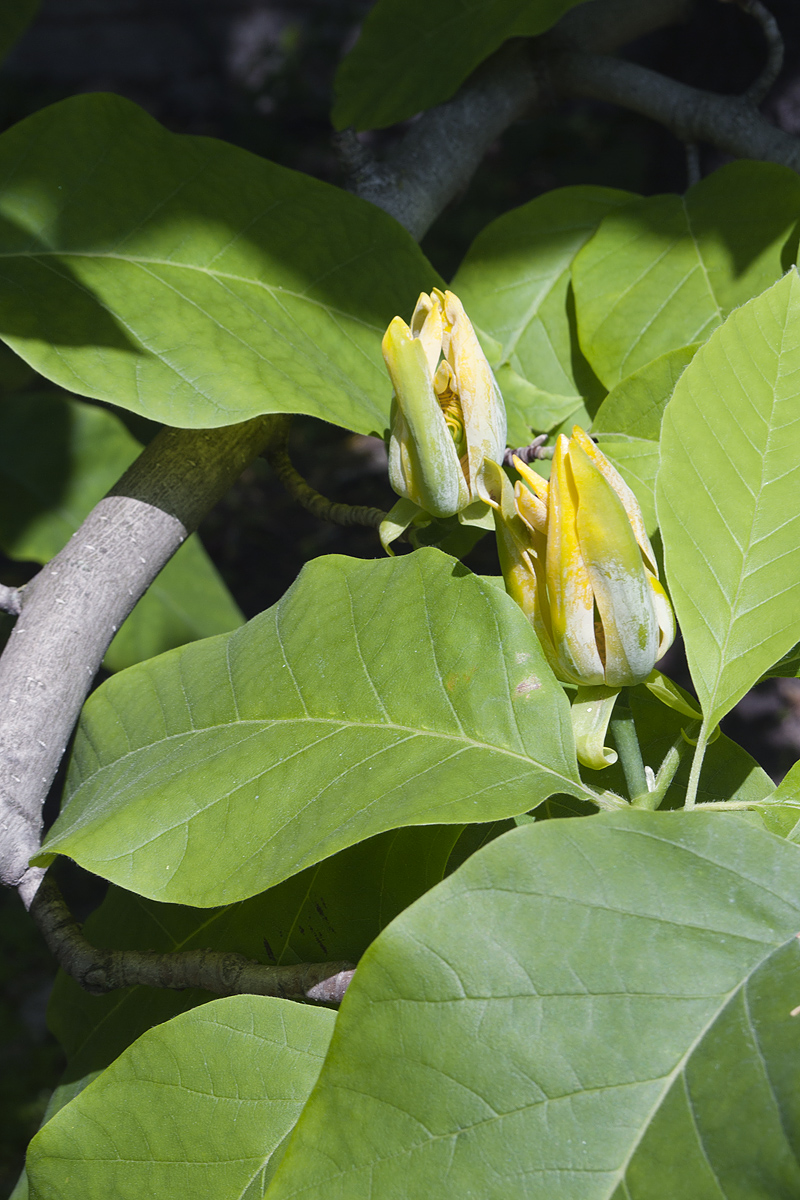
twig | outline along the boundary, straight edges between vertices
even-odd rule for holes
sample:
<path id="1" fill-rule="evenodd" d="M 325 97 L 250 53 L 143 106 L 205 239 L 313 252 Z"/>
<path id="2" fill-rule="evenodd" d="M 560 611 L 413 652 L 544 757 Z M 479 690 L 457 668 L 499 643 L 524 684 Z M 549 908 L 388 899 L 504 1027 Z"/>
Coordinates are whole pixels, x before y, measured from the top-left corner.
<path id="1" fill-rule="evenodd" d="M 10 615 L 17 616 L 21 613 L 21 593 L 19 589 L 5 585 L 0 584 L 0 609 Z"/>
<path id="2" fill-rule="evenodd" d="M 288 453 L 288 425 L 270 444 L 264 452 L 265 457 L 290 495 L 317 518 L 343 526 L 361 525 L 377 529 L 388 514 L 377 508 L 366 506 L 356 506 L 331 501 L 312 488 L 293 466 Z"/>
<path id="3" fill-rule="evenodd" d="M 757 107 L 762 102 L 779 75 L 783 64 L 785 48 L 783 39 L 776 19 L 760 0 L 722 0 L 734 3 L 744 12 L 751 16 L 760 24 L 767 44 L 768 52 L 767 62 L 759 75 L 742 95 Z"/>
<path id="4" fill-rule="evenodd" d="M 528 446 L 514 449 L 509 448 L 504 451 L 503 466 L 513 467 L 513 460 L 515 456 L 526 464 L 538 459 L 544 459 L 551 456 L 545 444 L 548 439 L 548 434 L 541 434 L 536 436 Z"/>
<path id="5" fill-rule="evenodd" d="M 69 910 L 55 881 L 48 875 L 43 879 L 30 908 L 31 915 L 60 966 L 87 991 L 97 995 L 121 988 L 139 985 L 173 989 L 196 987 L 222 995 L 249 994 L 340 1003 L 354 972 L 353 964 L 346 962 L 292 964 L 288 966 L 271 966 L 258 963 L 237 953 L 200 950 L 171 953 L 96 948 L 86 938 Z"/>
<path id="6" fill-rule="evenodd" d="M 701 181 L 701 173 L 699 148 L 696 142 L 687 142 L 685 146 L 686 158 L 687 182 L 687 188 Z"/>
<path id="7" fill-rule="evenodd" d="M 40 846 L 41 808 L 86 695 L 113 636 L 156 575 L 246 466 L 285 424 L 288 418 L 269 416 L 215 430 L 162 430 L 66 545 L 25 588 L 21 612 L 0 660 L 0 694 L 5 698 L 0 713 L 0 830 L 0 882 L 18 888 L 23 901 L 29 906 L 43 872 L 27 865 Z"/>

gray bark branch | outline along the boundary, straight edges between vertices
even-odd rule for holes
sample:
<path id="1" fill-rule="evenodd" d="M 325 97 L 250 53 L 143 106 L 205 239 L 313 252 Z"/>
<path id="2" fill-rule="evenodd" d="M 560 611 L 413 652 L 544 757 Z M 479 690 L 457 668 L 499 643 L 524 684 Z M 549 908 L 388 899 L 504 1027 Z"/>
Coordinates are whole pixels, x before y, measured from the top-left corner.
<path id="1" fill-rule="evenodd" d="M 537 41 L 535 55 L 526 41 L 507 42 L 477 70 L 452 99 L 422 114 L 384 161 L 354 161 L 352 187 L 357 194 L 389 212 L 419 241 L 442 211 L 467 186 L 490 146 L 516 119 L 544 108 L 554 99 L 547 62 L 550 56 L 564 50 L 607 52 L 652 31 L 685 18 L 690 0 L 593 0 L 572 10 L 544 37 Z M 345 152 L 353 161 L 357 148 L 344 144 Z"/>
<path id="2" fill-rule="evenodd" d="M 349 962 L 307 963 L 279 966 L 261 964 L 236 953 L 201 950 L 164 953 L 96 948 L 88 941 L 67 907 L 59 888 L 48 875 L 42 882 L 31 905 L 30 913 L 59 965 L 87 991 L 97 995 L 122 988 L 140 985 L 172 989 L 201 988 L 219 995 L 249 994 L 340 1003 L 355 970 Z"/>
<path id="3" fill-rule="evenodd" d="M 0 715 L 0 831 L 0 881 L 16 888 L 29 906 L 44 871 L 27 865 L 40 846 L 42 806 L 85 698 L 111 640 L 141 595 L 189 534 L 287 419 L 270 416 L 215 430 L 162 430 L 107 496 L 96 507 L 63 550 L 43 568 L 22 594 L 22 608 L 0 662 L 0 694 L 5 698 Z"/>

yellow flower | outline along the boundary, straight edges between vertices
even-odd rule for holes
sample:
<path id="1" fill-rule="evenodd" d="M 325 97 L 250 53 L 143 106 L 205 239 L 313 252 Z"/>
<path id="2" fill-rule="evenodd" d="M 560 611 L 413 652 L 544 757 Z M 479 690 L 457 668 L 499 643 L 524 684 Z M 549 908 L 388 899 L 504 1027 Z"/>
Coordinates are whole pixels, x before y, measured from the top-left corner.
<path id="1" fill-rule="evenodd" d="M 490 490 L 495 517 L 501 563 L 507 591 L 516 599 L 530 619 L 554 671 L 561 680 L 581 685 L 616 689 L 644 682 L 675 636 L 675 623 L 671 607 L 658 578 L 658 569 L 636 498 L 618 473 L 584 431 L 576 426 L 570 439 L 560 436 L 556 442 L 549 485 L 515 456 L 514 465 L 522 477 L 513 490 L 504 472 L 494 468 Z"/>
<path id="2" fill-rule="evenodd" d="M 457 514 L 466 523 L 486 524 L 490 514 L 485 502 L 484 469 L 486 461 L 501 462 L 505 448 L 506 418 L 502 396 L 462 304 L 453 293 L 437 290 L 420 296 L 409 327 L 399 316 L 392 320 L 383 339 L 383 354 L 394 389 L 391 414 L 389 453 L 389 476 L 394 490 L 402 497 L 380 529 L 385 548 L 422 513 L 441 519 Z"/>

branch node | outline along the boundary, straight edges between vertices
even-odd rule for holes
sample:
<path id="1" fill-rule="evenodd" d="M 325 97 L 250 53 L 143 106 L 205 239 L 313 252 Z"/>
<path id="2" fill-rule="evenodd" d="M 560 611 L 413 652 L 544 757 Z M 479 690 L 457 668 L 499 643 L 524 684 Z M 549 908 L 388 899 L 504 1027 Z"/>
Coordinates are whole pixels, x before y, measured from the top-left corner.
<path id="1" fill-rule="evenodd" d="M 16 617 L 20 615 L 22 608 L 21 593 L 21 589 L 1 584 L 0 585 L 0 609 L 10 615 Z"/>

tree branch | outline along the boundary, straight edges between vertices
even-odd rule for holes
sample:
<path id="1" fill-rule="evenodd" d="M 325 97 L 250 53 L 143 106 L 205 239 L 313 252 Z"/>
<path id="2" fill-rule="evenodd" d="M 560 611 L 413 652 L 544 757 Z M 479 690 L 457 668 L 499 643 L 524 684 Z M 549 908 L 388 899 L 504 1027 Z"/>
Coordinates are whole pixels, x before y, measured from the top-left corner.
<path id="1" fill-rule="evenodd" d="M 18 888 L 23 901 L 29 906 L 43 873 L 40 868 L 28 868 L 28 860 L 39 849 L 42 806 L 87 693 L 112 638 L 144 591 L 202 518 L 288 419 L 282 416 L 269 416 L 215 430 L 162 430 L 104 500 L 100 502 L 63 550 L 43 568 L 22 594 L 22 610 L 0 661 L 0 694 L 6 699 L 0 711 L 0 829 L 0 882 Z"/>
<path id="2" fill-rule="evenodd" d="M 653 30 L 681 20 L 688 10 L 690 0 L 594 0 L 571 11 L 544 37 L 536 40 L 537 52 L 533 54 L 529 43 L 520 40 L 506 43 L 476 71 L 452 99 L 422 114 L 382 162 L 371 161 L 345 140 L 339 139 L 340 152 L 352 163 L 354 192 L 390 213 L 419 241 L 444 208 L 466 187 L 491 145 L 510 124 L 526 113 L 546 107 L 552 97 L 546 56 L 566 49 L 603 51 L 614 49 Z"/>
<path id="3" fill-rule="evenodd" d="M 620 59 L 585 53 L 567 53 L 553 66 L 552 77 L 554 85 L 565 94 L 584 96 L 616 104 L 651 118 L 666 126 L 685 142 L 706 142 L 741 158 L 760 159 L 782 164 L 800 173 L 800 140 L 780 130 L 768 122 L 747 98 L 717 95 L 677 82 L 648 69 Z"/>
<path id="4" fill-rule="evenodd" d="M 271 966 L 258 963 L 236 953 L 201 950 L 166 953 L 101 949 L 91 945 L 70 912 L 55 881 L 48 875 L 43 879 L 30 908 L 31 915 L 60 966 L 87 991 L 93 994 L 103 994 L 116 989 L 138 985 L 174 989 L 197 987 L 222 995 L 248 994 L 339 1003 L 354 973 L 354 967 L 349 962 L 303 963 L 286 966 Z"/>

